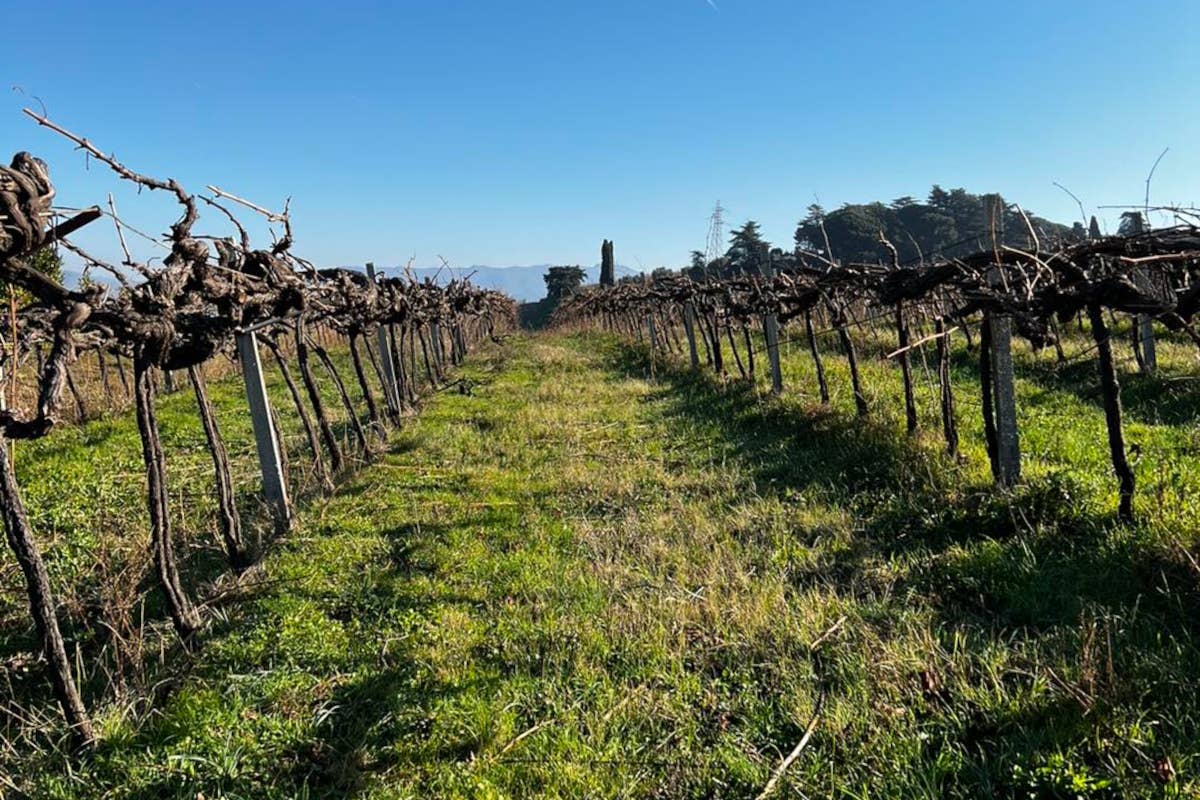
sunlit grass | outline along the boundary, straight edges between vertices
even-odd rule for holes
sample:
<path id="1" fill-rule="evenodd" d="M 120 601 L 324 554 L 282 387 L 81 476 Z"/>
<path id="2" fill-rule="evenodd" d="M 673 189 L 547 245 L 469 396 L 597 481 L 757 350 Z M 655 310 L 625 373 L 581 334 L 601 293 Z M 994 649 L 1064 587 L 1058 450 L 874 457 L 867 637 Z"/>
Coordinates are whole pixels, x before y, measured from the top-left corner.
<path id="1" fill-rule="evenodd" d="M 207 644 L 157 705 L 103 702 L 98 713 L 105 741 L 96 755 L 73 763 L 39 737 L 0 759 L 33 795 L 52 797 L 607 797 L 755 797 L 825 698 L 814 738 L 780 785 L 780 797 L 1186 796 L 1197 791 L 1200 721 L 1197 583 L 1182 548 L 1195 548 L 1197 457 L 1185 377 L 1195 372 L 1187 347 L 1163 343 L 1160 378 L 1127 377 L 1131 441 L 1142 442 L 1137 528 L 1118 527 L 1101 414 L 1081 372 L 1065 385 L 1051 355 L 1018 354 L 1025 484 L 1009 496 L 993 490 L 982 446 L 971 354 L 955 354 L 965 461 L 942 454 L 934 387 L 918 365 L 923 431 L 911 441 L 903 433 L 898 369 L 876 357 L 890 342 L 861 343 L 873 410 L 866 422 L 855 419 L 843 360 L 826 353 L 834 408 L 820 408 L 806 348 L 795 342 L 785 358 L 786 392 L 777 400 L 756 389 L 658 361 L 652 373 L 644 352 L 597 335 L 538 335 L 493 348 L 467 366 L 471 394 L 441 393 L 392 440 L 388 455 L 303 511 L 301 529 L 273 550 L 234 602 L 221 604 Z M 61 541 L 89 541 L 83 519 Z M 39 514 L 71 514 L 43 495 Z M 57 580 L 83 580 L 63 563 Z M 114 435 L 131 436 L 126 422 L 113 421 Z"/>

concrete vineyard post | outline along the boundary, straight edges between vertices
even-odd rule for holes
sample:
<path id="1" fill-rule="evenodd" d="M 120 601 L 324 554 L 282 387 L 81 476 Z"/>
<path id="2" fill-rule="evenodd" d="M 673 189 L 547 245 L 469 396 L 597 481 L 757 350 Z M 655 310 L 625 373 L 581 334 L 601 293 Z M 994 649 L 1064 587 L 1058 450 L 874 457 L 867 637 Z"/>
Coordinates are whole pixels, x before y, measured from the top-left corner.
<path id="1" fill-rule="evenodd" d="M 988 322 L 991 336 L 991 366 L 997 447 L 998 482 L 1003 486 L 1010 487 L 1016 484 L 1020 477 L 1020 452 L 1016 413 L 1015 378 L 1011 350 L 1011 317 L 1004 315 L 991 315 Z"/>
<path id="2" fill-rule="evenodd" d="M 990 339 L 988 351 L 995 433 L 995 477 L 1000 486 L 1011 487 L 1020 479 L 1020 452 L 1016 413 L 1015 378 L 1011 351 L 1012 321 L 1010 315 L 985 312 L 985 324 Z M 992 194 L 984 197 L 985 227 L 990 234 L 993 252 L 999 253 L 1004 239 L 1004 217 L 1005 207 L 1001 196 Z M 988 280 L 993 286 L 1002 286 L 1005 280 L 998 263 L 989 273 Z"/>
<path id="3" fill-rule="evenodd" d="M 1135 331 L 1134 335 L 1135 353 L 1140 370 L 1147 374 L 1154 374 L 1157 368 L 1155 335 L 1152 316 L 1145 314 L 1137 314 L 1134 319 Z M 1129 218 L 1131 228 L 1130 233 L 1135 236 L 1146 232 L 1146 220 L 1141 213 L 1137 213 Z M 1150 273 L 1138 269 L 1141 274 L 1134 279 L 1139 282 L 1151 280 Z"/>
<path id="4" fill-rule="evenodd" d="M 783 387 L 779 347 L 779 330 L 777 318 L 774 314 L 764 316 L 764 331 L 771 375 L 772 390 L 773 394 L 781 394 Z"/>
<path id="5" fill-rule="evenodd" d="M 253 332 L 237 333 L 236 342 L 249 404 L 259 463 L 263 481 L 263 495 L 272 512 L 277 530 L 286 531 L 293 526 L 293 518 L 280 447 L 272 420 L 257 343 L 257 337 Z"/>
<path id="6" fill-rule="evenodd" d="M 1148 374 L 1154 374 L 1157 368 L 1155 335 L 1152 316 L 1144 314 L 1139 314 L 1136 319 L 1138 340 L 1142 356 L 1141 360 L 1142 370 Z"/>
<path id="7" fill-rule="evenodd" d="M 396 375 L 396 367 L 392 357 L 388 336 L 388 325 L 382 324 L 376 328 L 376 348 L 383 378 L 385 399 L 390 413 L 395 419 L 399 417 L 401 406 Z M 376 285 L 376 276 L 375 265 L 371 262 L 367 262 L 366 269 L 368 278 L 372 285 Z"/>

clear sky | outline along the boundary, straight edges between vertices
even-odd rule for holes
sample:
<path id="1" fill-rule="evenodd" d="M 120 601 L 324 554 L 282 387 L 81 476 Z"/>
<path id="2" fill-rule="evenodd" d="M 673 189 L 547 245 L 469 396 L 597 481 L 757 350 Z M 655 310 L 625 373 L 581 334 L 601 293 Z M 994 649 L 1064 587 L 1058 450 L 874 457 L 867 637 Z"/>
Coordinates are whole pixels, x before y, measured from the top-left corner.
<path id="1" fill-rule="evenodd" d="M 134 193 L 18 113 L 36 95 L 53 118 L 143 171 L 177 178 L 194 191 L 211 182 L 275 208 L 292 195 L 298 251 L 319 263 L 436 264 L 439 253 L 455 264 L 595 263 L 602 238 L 614 238 L 619 264 L 682 266 L 692 248 L 703 249 L 711 208 L 719 198 L 733 223 L 755 217 L 770 240 L 788 247 L 796 222 L 815 199 L 826 206 L 927 193 L 931 184 L 1000 193 L 1041 215 L 1069 223 L 1079 208 L 1051 182 L 1063 182 L 1089 206 L 1141 202 L 1146 174 L 1161 150 L 1170 146 L 1152 184 L 1152 203 L 1200 201 L 1200 103 L 1194 78 L 1200 70 L 1200 3 L 1195 0 L 1058 2 L 730 0 L 430 0 L 373 4 L 290 2 L 39 2 L 5 39 L 0 67 L 6 86 L 0 113 L 0 155 L 26 149 L 48 159 L 64 206 L 100 203 L 114 190 L 123 217 L 158 234 L 175 216 L 171 205 Z M 111 230 L 95 225 L 82 240 L 106 257 L 119 253 Z"/>

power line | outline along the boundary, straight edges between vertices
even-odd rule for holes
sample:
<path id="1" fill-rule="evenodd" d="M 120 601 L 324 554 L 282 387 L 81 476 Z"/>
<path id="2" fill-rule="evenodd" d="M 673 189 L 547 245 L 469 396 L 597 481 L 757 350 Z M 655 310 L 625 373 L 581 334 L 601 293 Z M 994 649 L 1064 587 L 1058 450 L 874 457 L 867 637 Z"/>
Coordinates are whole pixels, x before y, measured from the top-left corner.
<path id="1" fill-rule="evenodd" d="M 705 254 L 705 264 L 707 265 L 720 258 L 724 251 L 724 214 L 725 210 L 718 200 L 710 217 L 710 221 Z"/>

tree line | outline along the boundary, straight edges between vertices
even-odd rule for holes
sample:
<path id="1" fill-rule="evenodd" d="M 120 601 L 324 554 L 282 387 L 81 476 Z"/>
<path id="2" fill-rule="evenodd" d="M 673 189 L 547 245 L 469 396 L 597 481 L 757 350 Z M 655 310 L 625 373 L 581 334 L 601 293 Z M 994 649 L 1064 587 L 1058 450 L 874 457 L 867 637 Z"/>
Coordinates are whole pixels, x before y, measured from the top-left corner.
<path id="1" fill-rule="evenodd" d="M 989 229 L 995 229 L 1001 244 L 1028 248 L 1031 226 L 1043 245 L 1085 240 L 1089 234 L 1080 221 L 1069 227 L 1020 210 L 995 194 L 973 194 L 961 188 L 946 190 L 935 184 L 924 203 L 909 195 L 884 203 L 846 204 L 831 212 L 816 204 L 810 205 L 794 231 L 792 252 L 819 253 L 830 258 L 859 263 L 892 262 L 893 254 L 880 238 L 881 232 L 896 249 L 901 263 L 912 264 L 965 255 L 992 245 Z M 730 234 L 728 250 L 713 260 L 701 251 L 692 251 L 689 265 L 682 271 L 693 278 L 722 277 L 758 272 L 769 258 L 781 259 L 789 254 L 764 238 L 758 221 L 749 220 Z M 988 220 L 984 208 L 997 208 L 997 220 Z M 661 269 L 658 274 L 670 274 L 673 270 Z"/>

